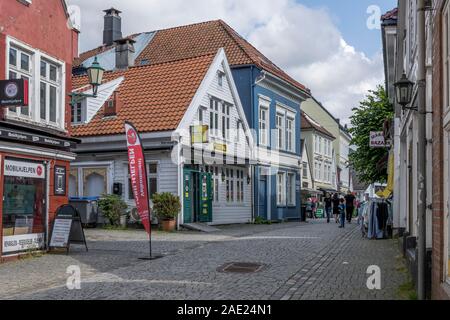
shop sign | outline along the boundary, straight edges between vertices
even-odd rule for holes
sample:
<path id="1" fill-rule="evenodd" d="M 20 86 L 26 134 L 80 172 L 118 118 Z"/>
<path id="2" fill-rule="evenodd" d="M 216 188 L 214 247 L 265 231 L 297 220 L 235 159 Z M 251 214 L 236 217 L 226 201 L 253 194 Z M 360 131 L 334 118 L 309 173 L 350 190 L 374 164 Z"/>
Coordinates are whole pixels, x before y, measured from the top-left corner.
<path id="1" fill-rule="evenodd" d="M 208 131 L 209 133 L 209 126 L 205 125 L 200 125 L 198 126 L 191 126 L 191 144 L 204 144 L 209 142 Z"/>
<path id="2" fill-rule="evenodd" d="M 32 234 L 9 236 L 3 236 L 3 254 L 8 254 L 26 251 L 30 250 L 34 250 L 41 249 L 45 247 L 44 237 L 44 233 L 37 234 Z"/>
<path id="3" fill-rule="evenodd" d="M 54 169 L 54 194 L 60 196 L 65 196 L 67 187 L 66 182 L 66 167 L 60 166 L 55 166 Z"/>
<path id="4" fill-rule="evenodd" d="M 28 106 L 28 81 L 23 79 L 11 79 L 9 80 L 0 80 L 0 107 L 23 106 Z"/>
<path id="5" fill-rule="evenodd" d="M 27 162 L 8 160 L 4 160 L 4 176 L 23 177 L 28 178 L 45 179 L 45 169 L 44 165 L 40 163 Z"/>
<path id="6" fill-rule="evenodd" d="M 227 152 L 227 146 L 226 144 L 214 143 L 214 150 L 217 151 L 225 153 Z"/>
<path id="7" fill-rule="evenodd" d="M 33 143 L 41 145 L 50 146 L 61 148 L 74 148 L 75 144 L 68 141 L 64 141 L 62 140 L 45 137 L 42 136 L 29 134 L 16 131 L 2 128 L 0 131 L 0 137 L 8 140 Z"/>
<path id="8" fill-rule="evenodd" d="M 50 245 L 50 247 L 62 248 L 66 248 L 68 245 L 69 237 L 72 226 L 72 220 L 70 219 L 55 219 Z"/>
<path id="9" fill-rule="evenodd" d="M 386 144 L 384 135 L 385 134 L 381 131 L 377 132 L 370 132 L 370 147 L 373 148 L 385 148 L 386 146 Z"/>

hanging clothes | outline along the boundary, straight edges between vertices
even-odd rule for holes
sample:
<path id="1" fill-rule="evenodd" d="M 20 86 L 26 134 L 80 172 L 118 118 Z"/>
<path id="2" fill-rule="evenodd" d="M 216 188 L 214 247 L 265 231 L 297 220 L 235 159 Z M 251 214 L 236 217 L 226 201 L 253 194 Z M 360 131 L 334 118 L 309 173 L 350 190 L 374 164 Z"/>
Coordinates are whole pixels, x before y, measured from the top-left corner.
<path id="1" fill-rule="evenodd" d="M 367 230 L 367 239 L 386 239 L 388 235 L 388 231 L 387 233 L 391 212 L 390 214 L 391 207 L 390 203 L 385 201 L 381 201 L 377 199 L 373 199 L 369 201 L 368 210 L 363 214 L 364 222 L 364 226 Z"/>

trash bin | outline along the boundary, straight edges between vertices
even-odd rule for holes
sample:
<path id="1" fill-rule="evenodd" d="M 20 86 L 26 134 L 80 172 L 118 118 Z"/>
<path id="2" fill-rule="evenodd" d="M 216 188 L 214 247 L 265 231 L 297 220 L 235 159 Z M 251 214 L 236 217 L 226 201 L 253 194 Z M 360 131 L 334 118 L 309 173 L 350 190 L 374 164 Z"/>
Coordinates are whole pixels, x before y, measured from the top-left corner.
<path id="1" fill-rule="evenodd" d="M 90 225 L 96 227 L 99 219 L 99 215 L 98 204 L 99 197 L 70 197 L 69 200 L 69 204 L 76 208 L 79 211 L 82 224 L 86 225 Z"/>

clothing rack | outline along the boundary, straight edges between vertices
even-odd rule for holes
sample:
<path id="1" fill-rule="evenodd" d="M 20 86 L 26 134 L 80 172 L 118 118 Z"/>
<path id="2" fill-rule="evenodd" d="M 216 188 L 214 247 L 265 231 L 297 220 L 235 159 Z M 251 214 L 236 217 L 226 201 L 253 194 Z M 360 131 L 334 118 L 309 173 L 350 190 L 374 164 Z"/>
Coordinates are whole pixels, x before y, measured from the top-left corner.
<path id="1" fill-rule="evenodd" d="M 387 239 L 389 234 L 388 230 L 392 225 L 393 218 L 392 205 L 390 201 L 386 199 L 370 198 L 367 202 L 363 203 L 361 210 L 360 217 L 361 228 L 363 236 L 368 239 Z"/>

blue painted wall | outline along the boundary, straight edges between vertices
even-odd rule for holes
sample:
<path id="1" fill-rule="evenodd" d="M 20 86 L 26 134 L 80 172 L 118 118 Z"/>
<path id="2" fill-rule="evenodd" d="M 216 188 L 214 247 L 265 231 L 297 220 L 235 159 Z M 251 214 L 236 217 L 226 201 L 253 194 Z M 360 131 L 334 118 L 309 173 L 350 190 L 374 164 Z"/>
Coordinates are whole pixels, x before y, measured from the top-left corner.
<path id="1" fill-rule="evenodd" d="M 271 129 L 275 129 L 276 109 L 277 102 L 287 106 L 295 110 L 297 115 L 295 124 L 296 142 L 295 152 L 279 151 L 288 154 L 293 154 L 297 156 L 301 156 L 301 128 L 300 105 L 273 91 L 254 84 L 256 80 L 260 75 L 260 69 L 254 66 L 246 66 L 232 68 L 233 77 L 236 84 L 249 126 L 256 131 L 255 142 L 259 145 L 259 136 L 258 132 L 259 126 L 259 95 L 263 95 L 271 99 L 270 114 L 270 123 Z M 270 182 L 270 193 L 267 192 L 268 201 L 263 201 L 271 214 L 271 220 L 299 219 L 300 215 L 301 200 L 299 187 L 301 178 L 299 174 L 290 168 L 286 168 L 281 165 L 279 171 L 296 173 L 296 207 L 278 207 L 276 196 L 276 175 L 267 177 L 267 181 Z M 260 169 L 258 166 L 255 170 L 254 183 L 255 215 L 267 219 L 267 213 L 260 209 L 260 201 L 259 197 Z M 269 149 L 275 149 L 275 141 L 269 141 Z M 271 136 L 268 140 L 272 140 Z"/>

